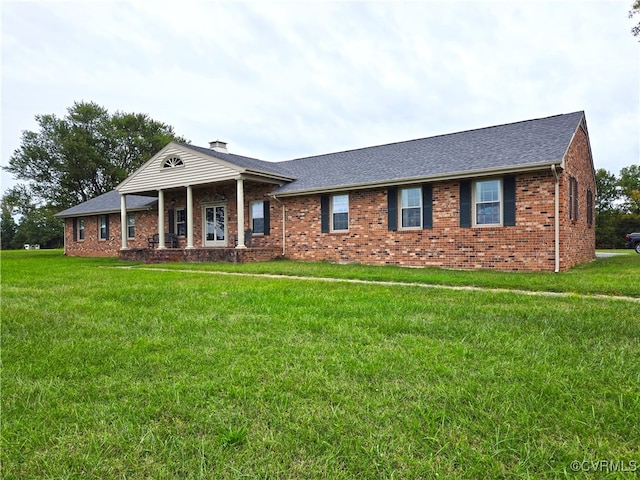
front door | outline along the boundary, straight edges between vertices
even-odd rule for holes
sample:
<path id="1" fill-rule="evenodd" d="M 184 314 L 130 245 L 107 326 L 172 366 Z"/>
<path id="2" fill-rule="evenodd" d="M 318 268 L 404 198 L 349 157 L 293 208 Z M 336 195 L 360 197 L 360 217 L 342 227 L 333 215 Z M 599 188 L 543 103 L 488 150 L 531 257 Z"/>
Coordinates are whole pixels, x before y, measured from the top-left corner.
<path id="1" fill-rule="evenodd" d="M 223 247 L 227 246 L 227 233 L 226 210 L 226 205 L 212 205 L 210 206 L 205 206 L 204 209 L 203 216 L 205 220 L 203 227 L 204 227 L 204 246 L 213 247 Z"/>

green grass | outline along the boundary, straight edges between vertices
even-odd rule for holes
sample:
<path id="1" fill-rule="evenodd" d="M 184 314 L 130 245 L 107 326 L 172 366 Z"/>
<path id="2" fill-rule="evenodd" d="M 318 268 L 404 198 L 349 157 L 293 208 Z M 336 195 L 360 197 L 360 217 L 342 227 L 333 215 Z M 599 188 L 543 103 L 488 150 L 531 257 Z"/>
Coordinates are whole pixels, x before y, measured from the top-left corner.
<path id="1" fill-rule="evenodd" d="M 276 274 L 289 276 L 322 277 L 431 284 L 436 285 L 464 286 L 572 293 L 616 295 L 640 297 L 640 282 L 638 278 L 640 270 L 640 255 L 629 249 L 634 255 L 622 255 L 609 258 L 600 258 L 557 274 L 550 272 L 518 272 L 449 270 L 437 268 L 407 268 L 392 266 L 375 266 L 355 264 L 342 265 L 317 262 L 299 262 L 284 260 L 243 264 L 221 263 L 175 263 L 156 265 L 145 265 L 144 268 L 183 269 L 227 272 Z"/>
<path id="2" fill-rule="evenodd" d="M 473 291 L 433 290 L 410 286 L 388 286 L 229 276 L 114 268 L 116 260 L 65 258 L 58 252 L 2 252 L 2 478 L 23 478 L 593 478 L 591 473 L 572 473 L 571 461 L 640 461 L 640 303 L 573 296 L 562 298 Z M 540 288 L 573 291 L 597 281 L 595 292 L 621 292 L 606 283 L 638 279 L 636 258 L 629 255 L 630 266 L 613 257 L 558 275 L 509 274 L 504 277 L 488 272 L 457 272 L 276 262 L 215 268 L 253 272 L 280 269 L 280 273 L 405 281 L 445 282 L 524 287 L 532 277 Z"/>

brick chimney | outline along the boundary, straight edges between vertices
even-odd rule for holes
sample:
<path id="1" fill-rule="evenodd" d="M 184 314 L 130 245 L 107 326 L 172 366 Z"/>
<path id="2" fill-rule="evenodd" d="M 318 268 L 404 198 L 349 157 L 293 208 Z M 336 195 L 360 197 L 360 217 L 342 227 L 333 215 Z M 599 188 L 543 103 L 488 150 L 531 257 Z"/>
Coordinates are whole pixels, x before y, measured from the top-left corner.
<path id="1" fill-rule="evenodd" d="M 223 153 L 228 153 L 227 147 L 227 143 L 217 140 L 209 142 L 209 143 L 212 150 Z"/>

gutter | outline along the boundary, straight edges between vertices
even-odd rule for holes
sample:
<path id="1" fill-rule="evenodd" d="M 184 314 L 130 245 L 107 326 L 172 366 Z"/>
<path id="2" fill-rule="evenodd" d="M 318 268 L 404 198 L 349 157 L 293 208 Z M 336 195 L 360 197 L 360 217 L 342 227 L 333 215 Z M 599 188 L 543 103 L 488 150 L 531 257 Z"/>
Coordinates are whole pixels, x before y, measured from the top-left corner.
<path id="1" fill-rule="evenodd" d="M 284 257 L 286 252 L 286 223 L 285 206 L 283 202 L 278 198 L 274 195 L 270 195 L 281 204 L 282 208 L 282 257 Z"/>
<path id="2" fill-rule="evenodd" d="M 357 190 L 384 187 L 392 186 L 411 185 L 419 183 L 429 183 L 470 178 L 488 177 L 495 176 L 531 172 L 545 170 L 551 165 L 554 165 L 553 161 L 546 161 L 533 164 L 528 164 L 463 172 L 453 172 L 445 174 L 426 176 L 411 177 L 391 180 L 381 180 L 381 181 L 339 185 L 334 187 L 319 187 L 288 191 L 278 192 L 279 197 L 287 197 L 325 193 L 341 192 L 347 190 Z"/>
<path id="3" fill-rule="evenodd" d="M 557 273 L 560 271 L 560 243 L 559 220 L 559 178 L 558 173 L 554 164 L 551 165 L 551 170 L 553 174 L 555 182 L 554 203 L 555 203 L 554 222 L 555 223 L 554 228 L 555 237 L 554 241 L 555 245 L 555 268 L 554 272 Z"/>

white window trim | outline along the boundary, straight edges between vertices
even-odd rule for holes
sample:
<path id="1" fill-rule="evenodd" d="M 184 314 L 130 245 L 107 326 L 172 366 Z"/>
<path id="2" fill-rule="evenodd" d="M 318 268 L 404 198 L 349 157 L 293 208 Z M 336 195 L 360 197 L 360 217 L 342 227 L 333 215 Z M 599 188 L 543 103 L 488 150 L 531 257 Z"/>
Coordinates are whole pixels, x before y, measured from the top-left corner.
<path id="1" fill-rule="evenodd" d="M 399 230 L 421 230 L 423 227 L 423 208 L 422 187 L 418 185 L 419 186 L 412 186 L 402 187 L 398 189 L 398 197 L 397 202 L 398 206 L 397 211 L 398 209 L 398 226 Z M 420 212 L 419 219 L 419 226 L 403 226 L 403 208 L 419 208 Z M 419 191 L 419 207 L 402 207 L 402 192 L 406 190 L 412 190 L 415 189 Z"/>
<path id="2" fill-rule="evenodd" d="M 339 233 L 344 232 L 349 232 L 350 214 L 350 199 L 348 193 L 342 193 L 340 194 L 331 195 L 330 200 L 330 231 Z M 336 213 L 347 213 L 347 229 L 337 229 L 334 227 L 334 199 L 337 197 L 346 197 L 347 201 L 347 212 L 335 212 Z"/>
<path id="3" fill-rule="evenodd" d="M 83 218 L 79 218 L 77 224 L 77 236 L 76 241 L 84 241 L 85 239 L 85 232 L 86 234 L 85 227 L 85 219 Z"/>
<path id="4" fill-rule="evenodd" d="M 135 237 L 135 214 L 132 212 L 128 212 L 127 215 L 127 238 L 130 239 L 134 239 Z M 133 227 L 133 235 L 130 235 L 130 228 Z M 129 220 L 131 217 L 133 220 L 133 224 L 131 224 Z"/>
<path id="5" fill-rule="evenodd" d="M 265 207 L 263 199 L 258 201 L 254 201 L 250 202 L 250 224 L 252 231 L 252 235 L 259 236 L 265 235 L 264 234 L 264 227 L 265 211 Z M 253 226 L 253 224 L 254 218 L 262 218 L 263 222 L 263 232 L 255 232 Z M 262 204 L 262 217 L 254 217 L 253 213 L 253 206 L 257 204 Z"/>
<path id="6" fill-rule="evenodd" d="M 175 217 L 175 231 L 176 235 L 183 237 L 186 236 L 187 228 L 186 208 L 182 207 L 184 208 L 176 208 L 174 213 Z M 179 222 L 178 219 L 178 212 L 183 210 L 184 214 L 184 222 Z M 179 226 L 180 224 L 184 224 L 185 226 L 184 230 L 185 234 L 179 234 Z"/>
<path id="7" fill-rule="evenodd" d="M 98 220 L 98 237 L 99 241 L 105 241 L 109 238 L 107 238 L 108 230 L 109 216 L 105 214 L 106 215 L 99 215 Z M 105 221 L 105 236 L 103 236 L 102 229 L 102 222 L 103 218 Z"/>
<path id="8" fill-rule="evenodd" d="M 504 208 L 503 182 L 502 178 L 487 178 L 479 180 L 474 180 L 472 184 L 472 225 L 475 227 L 492 227 L 503 226 L 504 218 L 503 210 Z M 496 203 L 494 202 L 477 202 L 476 198 L 477 184 L 483 182 L 489 182 L 491 181 L 498 181 L 498 193 L 499 197 L 498 201 L 499 205 L 499 215 L 500 221 L 497 223 L 477 223 L 477 203 Z"/>

